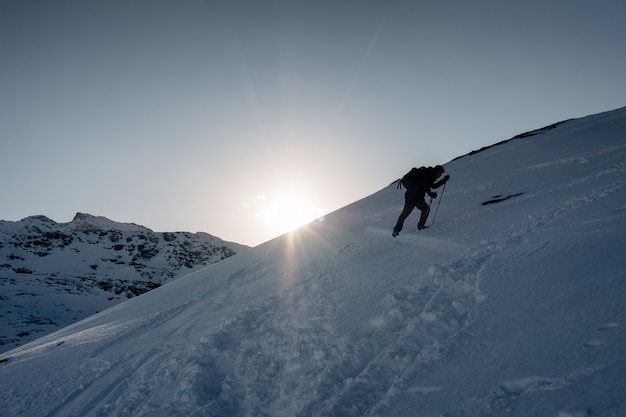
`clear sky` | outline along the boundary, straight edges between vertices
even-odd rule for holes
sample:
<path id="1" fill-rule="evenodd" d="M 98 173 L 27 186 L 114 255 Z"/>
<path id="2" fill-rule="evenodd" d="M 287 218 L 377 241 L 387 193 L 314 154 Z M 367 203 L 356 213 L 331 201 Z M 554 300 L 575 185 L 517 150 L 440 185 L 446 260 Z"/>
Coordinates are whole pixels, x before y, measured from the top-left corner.
<path id="1" fill-rule="evenodd" d="M 444 1 L 440 0 L 376 1 L 98 0 L 56 1 L 0 0 L 0 220 L 17 220 L 40 213 L 58 222 L 69 222 L 78 211 L 139 224 L 157 231 L 203 231 L 250 246 L 271 239 L 291 225 L 336 209 L 377 191 L 413 166 L 441 164 L 470 151 L 558 121 L 626 106 L 626 1 L 617 0 Z"/>

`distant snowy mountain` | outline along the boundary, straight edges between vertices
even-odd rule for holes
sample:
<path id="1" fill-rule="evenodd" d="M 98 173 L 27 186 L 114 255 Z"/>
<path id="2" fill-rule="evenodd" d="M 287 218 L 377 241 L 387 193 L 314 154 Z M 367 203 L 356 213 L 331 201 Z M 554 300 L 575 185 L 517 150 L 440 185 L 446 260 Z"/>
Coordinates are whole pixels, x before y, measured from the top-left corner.
<path id="1" fill-rule="evenodd" d="M 32 216 L 17 222 L 0 221 L 0 353 L 87 317 L 127 299 L 158 287 L 176 277 L 224 259 L 244 250 L 246 246 L 226 241 L 204 233 L 156 233 L 145 227 L 134 224 L 118 223 L 105 218 L 79 213 L 70 223 L 60 224 L 44 216 Z"/>
<path id="2" fill-rule="evenodd" d="M 376 417 L 626 416 L 626 192 L 626 107 L 614 111 L 561 123 L 551 129 L 542 129 L 445 164 L 450 179 L 441 200 L 435 225 L 423 231 L 416 231 L 417 213 L 411 214 L 397 239 L 390 233 L 403 205 L 403 193 L 391 185 L 304 227 L 181 278 L 30 343 L 0 355 L 0 412 L 7 417 L 117 416 Z"/>

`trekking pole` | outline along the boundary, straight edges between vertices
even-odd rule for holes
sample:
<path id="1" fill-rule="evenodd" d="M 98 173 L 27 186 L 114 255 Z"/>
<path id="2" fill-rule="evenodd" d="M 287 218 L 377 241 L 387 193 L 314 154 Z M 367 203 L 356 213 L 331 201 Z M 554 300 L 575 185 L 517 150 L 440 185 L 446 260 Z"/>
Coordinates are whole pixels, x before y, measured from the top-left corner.
<path id="1" fill-rule="evenodd" d="M 435 220 L 439 207 L 443 194 L 445 190 L 446 183 L 444 183 L 443 188 L 441 192 L 441 194 L 439 198 L 435 213 L 434 212 L 433 220 L 431 224 L 431 226 L 434 225 Z"/>

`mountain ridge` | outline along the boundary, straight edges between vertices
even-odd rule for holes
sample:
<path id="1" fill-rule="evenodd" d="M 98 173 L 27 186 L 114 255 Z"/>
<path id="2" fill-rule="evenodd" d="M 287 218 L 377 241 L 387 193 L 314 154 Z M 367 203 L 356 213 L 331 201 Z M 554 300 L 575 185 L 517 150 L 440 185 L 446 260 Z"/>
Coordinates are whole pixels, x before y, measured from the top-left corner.
<path id="1" fill-rule="evenodd" d="M 207 233 L 173 232 L 154 232 L 150 229 L 134 223 L 119 223 L 102 216 L 77 213 L 71 222 L 59 223 L 43 215 L 29 216 L 19 221 L 0 221 L 0 287 L 2 291 L 0 310 L 0 352 L 12 348 L 135 296 L 158 287 L 180 275 L 222 260 L 246 249 L 244 245 L 224 241 Z"/>

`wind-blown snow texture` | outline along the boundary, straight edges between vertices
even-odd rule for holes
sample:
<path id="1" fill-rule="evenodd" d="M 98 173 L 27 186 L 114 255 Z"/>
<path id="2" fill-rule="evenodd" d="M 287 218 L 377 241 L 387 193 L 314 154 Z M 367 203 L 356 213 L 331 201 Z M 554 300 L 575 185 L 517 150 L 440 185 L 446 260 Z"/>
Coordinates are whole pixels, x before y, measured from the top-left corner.
<path id="1" fill-rule="evenodd" d="M 413 231 L 417 213 L 410 216 L 400 237 L 391 238 L 391 229 L 402 207 L 402 193 L 392 185 L 301 229 L 244 252 L 0 356 L 0 410 L 7 416 L 480 416 L 626 416 L 626 263 L 625 256 L 626 194 L 623 189 L 626 166 L 626 112 L 625 108 L 568 122 L 445 164 L 452 179 L 445 190 L 435 226 L 422 232 Z M 485 206 L 485 201 L 516 195 Z"/>

